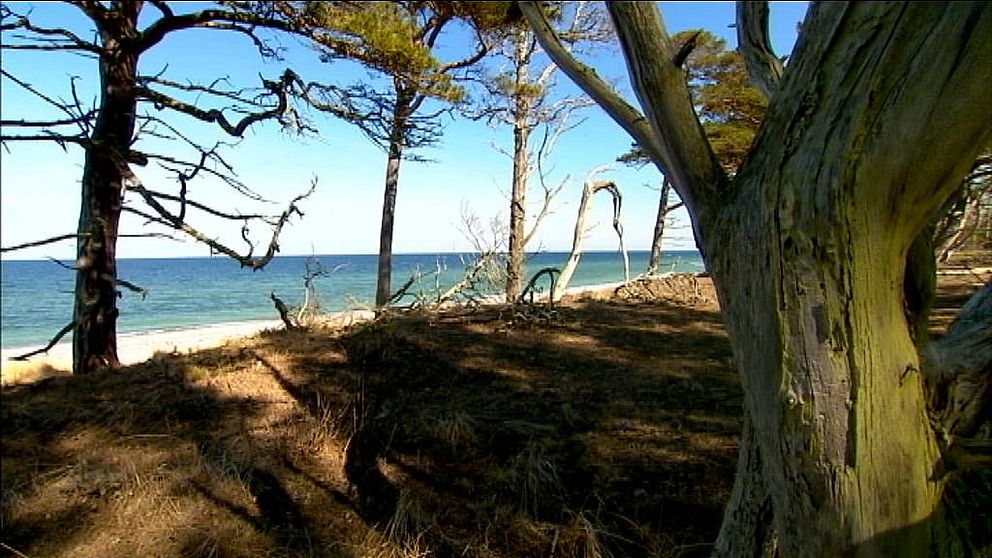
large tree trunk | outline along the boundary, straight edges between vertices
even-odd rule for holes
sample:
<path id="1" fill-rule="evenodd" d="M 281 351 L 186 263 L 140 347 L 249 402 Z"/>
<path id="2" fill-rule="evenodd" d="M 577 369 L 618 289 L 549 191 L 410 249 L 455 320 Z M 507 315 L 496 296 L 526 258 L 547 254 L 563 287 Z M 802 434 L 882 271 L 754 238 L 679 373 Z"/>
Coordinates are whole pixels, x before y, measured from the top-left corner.
<path id="1" fill-rule="evenodd" d="M 965 551 L 939 507 L 943 485 L 940 448 L 930 425 L 919 360 L 903 305 L 907 253 L 914 239 L 963 177 L 992 134 L 992 104 L 988 103 L 988 83 L 992 82 L 992 10 L 986 2 L 914 2 L 814 3 L 748 158 L 732 183 L 722 173 L 691 106 L 675 50 L 654 5 L 629 1 L 608 4 L 644 118 L 618 99 L 601 79 L 556 51 L 534 2 L 518 2 L 554 60 L 646 147 L 686 203 L 701 251 L 713 276 L 742 378 L 754 438 L 743 437 L 741 472 L 759 471 L 771 502 L 771 535 L 782 557 L 962 555 Z M 757 549 L 755 530 L 763 492 L 737 487 L 721 537 L 721 548 Z"/>
<path id="2" fill-rule="evenodd" d="M 524 28 L 516 32 L 514 40 L 515 88 L 513 114 L 514 122 L 513 127 L 514 135 L 513 168 L 510 208 L 506 287 L 506 302 L 515 302 L 519 298 L 524 280 L 524 269 L 526 230 L 526 198 L 530 168 L 530 158 L 529 139 L 532 127 L 529 117 L 532 110 L 533 98 L 528 88 L 530 84 L 529 67 L 530 51 L 528 37 L 528 33 Z"/>
<path id="3" fill-rule="evenodd" d="M 376 298 L 376 306 L 380 308 L 387 305 L 391 297 L 392 251 L 395 211 L 400 167 L 407 133 L 408 122 L 414 97 L 406 87 L 398 84 L 396 88 L 397 95 L 388 150 L 381 223 Z"/>
<path id="4" fill-rule="evenodd" d="M 137 102 L 134 87 L 137 65 L 137 54 L 118 43 L 116 37 L 136 37 L 136 22 L 141 3 L 135 3 L 130 10 L 123 10 L 123 18 L 104 21 L 102 25 L 119 27 L 102 31 L 104 52 L 100 55 L 101 95 L 99 114 L 91 136 L 92 145 L 87 148 L 81 185 L 81 202 L 78 226 L 73 343 L 73 371 L 77 374 L 85 374 L 119 366 L 116 341 L 117 299 L 116 245 L 121 207 L 128 172 L 126 158 L 134 131 Z"/>
<path id="5" fill-rule="evenodd" d="M 702 239 L 739 364 L 757 448 L 742 448 L 741 456 L 756 455 L 772 502 L 774 535 L 782 556 L 892 556 L 961 555 L 964 549 L 939 510 L 943 484 L 938 472 L 941 454 L 929 421 L 918 355 L 904 305 L 907 252 L 931 213 L 955 186 L 989 132 L 989 109 L 970 105 L 970 111 L 933 94 L 932 83 L 966 98 L 977 94 L 975 71 L 988 75 L 988 48 L 978 49 L 975 38 L 992 32 L 990 13 L 967 5 L 959 11 L 944 6 L 821 5 L 814 9 L 800 50 L 747 163 L 734 182 L 733 196 L 714 219 L 703 223 Z M 942 61 L 926 65 L 931 84 L 900 78 L 919 58 Z M 732 501 L 729 517 L 756 504 Z M 913 107 L 927 118 L 908 118 L 900 104 Z M 720 538 L 734 537 L 727 524 Z M 984 56 L 984 70 L 974 64 Z"/>
<path id="6" fill-rule="evenodd" d="M 662 241 L 665 229 L 667 217 L 669 210 L 668 202 L 671 190 L 671 182 L 666 178 L 664 178 L 660 196 L 658 213 L 654 230 L 649 261 L 647 271 L 647 275 L 656 275 L 661 265 L 662 247 Z"/>

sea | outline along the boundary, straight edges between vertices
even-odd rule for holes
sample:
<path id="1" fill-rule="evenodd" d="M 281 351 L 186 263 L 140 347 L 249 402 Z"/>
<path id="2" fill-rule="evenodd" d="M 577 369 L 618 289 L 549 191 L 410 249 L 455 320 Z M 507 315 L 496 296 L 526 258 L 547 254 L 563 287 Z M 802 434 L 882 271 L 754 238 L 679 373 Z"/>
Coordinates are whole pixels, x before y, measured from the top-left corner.
<path id="1" fill-rule="evenodd" d="M 254 272 L 240 267 L 235 261 L 221 257 L 118 260 L 118 277 L 144 289 L 144 296 L 123 288 L 119 305 L 118 333 L 132 333 L 180 330 L 225 323 L 279 319 L 269 295 L 273 292 L 290 306 L 302 304 L 308 258 L 314 258 L 327 273 L 315 280 L 315 293 L 322 312 L 328 313 L 370 307 L 376 288 L 376 255 L 317 255 L 313 256 L 277 256 L 265 268 Z M 74 272 L 52 261 L 0 260 L 0 303 L 0 339 L 3 349 L 44 346 L 72 317 Z M 452 253 L 432 254 L 394 254 L 392 284 L 395 291 L 414 275 L 421 277 L 409 290 L 427 296 L 460 280 L 472 255 Z M 584 252 L 569 287 L 619 282 L 624 279 L 623 260 L 618 252 Z M 703 262 L 697 251 L 665 251 L 660 272 L 704 272 Z M 562 267 L 569 256 L 563 252 L 542 252 L 528 255 L 527 276 L 545 267 Z M 631 278 L 645 272 L 649 255 L 647 251 L 628 252 Z"/>

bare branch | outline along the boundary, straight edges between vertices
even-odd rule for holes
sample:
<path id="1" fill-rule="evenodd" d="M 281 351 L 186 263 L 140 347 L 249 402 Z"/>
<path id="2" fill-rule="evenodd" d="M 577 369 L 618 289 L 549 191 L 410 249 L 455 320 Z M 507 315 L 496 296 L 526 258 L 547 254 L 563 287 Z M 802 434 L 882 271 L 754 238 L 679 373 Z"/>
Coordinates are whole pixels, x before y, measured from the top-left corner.
<path id="1" fill-rule="evenodd" d="M 8 247 L 0 248 L 0 253 L 14 251 L 32 247 L 46 245 L 70 239 L 75 239 L 86 236 L 89 236 L 89 233 L 82 233 L 78 234 L 75 233 L 71 234 L 65 234 L 41 240 Z"/>
<path id="2" fill-rule="evenodd" d="M 182 193 L 178 196 L 145 189 L 146 193 L 153 197 L 175 202 L 179 202 L 181 205 L 178 220 L 183 221 L 186 206 L 193 207 L 211 215 L 232 221 L 261 220 L 271 223 L 272 216 L 260 214 L 251 214 L 229 213 L 224 212 L 186 198 L 185 195 L 185 181 L 183 181 Z"/>
<path id="3" fill-rule="evenodd" d="M 62 101 L 53 99 L 38 90 L 28 83 L 0 68 L 0 75 L 12 81 L 19 86 L 69 116 L 70 120 L 76 121 L 84 132 L 90 128 L 89 119 L 95 115 L 95 111 L 89 111 L 84 114 L 82 110 L 82 106 L 76 94 L 75 83 L 75 77 L 71 81 L 72 91 L 74 99 L 74 104 L 70 104 Z"/>
<path id="4" fill-rule="evenodd" d="M 618 2 L 607 5 L 627 62 L 633 88 L 660 144 L 665 176 L 669 178 L 688 208 L 693 221 L 704 219 L 727 182 L 727 176 L 712 150 L 693 108 L 683 70 L 674 63 L 675 48 L 666 31 L 657 7 L 652 3 Z M 650 59 L 651 63 L 638 62 Z M 653 157 L 651 150 L 645 149 Z"/>
<path id="5" fill-rule="evenodd" d="M 211 9 L 177 16 L 163 11 L 164 16 L 145 29 L 134 42 L 134 47 L 140 52 L 147 50 L 159 42 L 168 34 L 178 30 L 209 27 L 222 28 L 243 33 L 251 38 L 264 54 L 274 54 L 257 39 L 254 34 L 255 28 L 267 28 L 298 33 L 299 29 L 293 22 L 261 16 L 247 11 L 217 10 Z"/>
<path id="6" fill-rule="evenodd" d="M 11 357 L 9 360 L 18 361 L 24 361 L 39 354 L 46 353 L 53 347 L 76 326 L 76 321 L 71 321 L 58 332 L 49 342 L 45 347 L 24 354 Z"/>
<path id="7" fill-rule="evenodd" d="M 168 108 L 188 115 L 205 122 L 216 123 L 227 133 L 232 136 L 241 137 L 247 128 L 254 123 L 283 115 L 288 111 L 288 94 L 287 90 L 297 79 L 296 74 L 287 68 L 279 82 L 262 79 L 263 84 L 267 90 L 276 95 L 278 99 L 278 105 L 268 110 L 247 115 L 235 124 L 231 123 L 221 111 L 216 109 L 206 110 L 143 86 L 136 87 L 137 94 L 142 98 L 153 102 L 157 108 Z"/>
<path id="8" fill-rule="evenodd" d="M 284 225 L 294 214 L 302 216 L 303 212 L 295 205 L 312 194 L 316 187 L 316 179 L 307 192 L 294 198 L 273 225 L 272 235 L 264 255 L 260 257 L 252 257 L 254 245 L 249 242 L 250 248 L 248 255 L 241 255 L 235 250 L 215 240 L 208 237 L 198 230 L 182 220 L 179 216 L 167 210 L 148 190 L 143 187 L 137 177 L 132 174 L 127 189 L 138 193 L 149 206 L 155 211 L 157 215 L 151 215 L 134 208 L 126 207 L 121 209 L 146 218 L 151 222 L 158 223 L 180 231 L 205 244 L 214 252 L 226 255 L 239 262 L 242 267 L 247 267 L 255 270 L 263 268 L 275 255 L 279 250 L 278 238 Z"/>
<path id="9" fill-rule="evenodd" d="M 537 2 L 520 0 L 517 4 L 532 27 L 538 40 L 547 54 L 558 66 L 567 75 L 595 101 L 625 130 L 642 146 L 662 172 L 663 148 L 647 120 L 637 109 L 624 100 L 590 67 L 580 62 L 572 56 L 558 38 Z"/>
<path id="10" fill-rule="evenodd" d="M 46 41 L 50 43 L 54 41 L 67 41 L 67 43 L 59 43 L 43 45 L 18 45 L 5 41 L 0 47 L 7 49 L 58 50 L 74 50 L 85 51 L 97 54 L 101 53 L 101 48 L 92 42 L 84 40 L 68 30 L 60 28 L 47 28 L 34 25 L 26 16 L 16 14 L 6 6 L 1 6 L 0 13 L 2 19 L 14 18 L 15 22 L 0 24 L 0 31 L 8 31 L 22 29 L 41 36 L 39 37 L 14 36 L 18 39 L 38 41 Z"/>
<path id="11" fill-rule="evenodd" d="M 784 72 L 784 67 L 780 59 L 776 57 L 771 47 L 769 33 L 769 9 L 767 1 L 737 1 L 736 8 L 738 50 L 744 59 L 752 83 L 770 99 L 777 91 Z"/>

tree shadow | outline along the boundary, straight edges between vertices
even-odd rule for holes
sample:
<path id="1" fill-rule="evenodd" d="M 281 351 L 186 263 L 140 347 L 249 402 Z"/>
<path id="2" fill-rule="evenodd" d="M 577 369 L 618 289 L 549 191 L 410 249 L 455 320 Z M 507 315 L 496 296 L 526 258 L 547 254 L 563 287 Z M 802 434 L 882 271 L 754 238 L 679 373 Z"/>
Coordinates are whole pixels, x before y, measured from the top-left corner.
<path id="1" fill-rule="evenodd" d="M 157 355 L 153 360 L 117 371 L 81 377 L 52 378 L 33 384 L 3 389 L 1 420 L 4 442 L 2 515 L 4 544 L 28 555 L 63 556 L 148 555 L 256 556 L 271 555 L 353 557 L 350 547 L 333 542 L 344 520 L 326 520 L 355 510 L 321 491 L 300 491 L 292 472 L 281 467 L 270 451 L 270 431 L 253 425 L 272 413 L 273 403 L 257 392 L 241 396 L 217 387 L 226 382 L 241 382 L 254 363 L 249 354 L 233 346 L 187 355 Z"/>
<path id="2" fill-rule="evenodd" d="M 538 545 L 566 535 L 578 517 L 594 519 L 601 539 L 619 555 L 648 556 L 662 551 L 704 555 L 720 524 L 723 505 L 733 480 L 740 415 L 740 390 L 718 314 L 700 311 L 685 318 L 684 308 L 643 306 L 633 321 L 627 308 L 598 304 L 560 310 L 554 322 L 531 323 L 515 318 L 516 330 L 503 329 L 513 308 L 501 307 L 467 313 L 397 316 L 351 332 L 339 341 L 347 361 L 327 362 L 296 352 L 269 368 L 317 416 L 326 405 L 355 410 L 361 418 L 338 433 L 347 448 L 344 470 L 357 495 L 355 502 L 365 518 L 386 527 L 395 516 L 401 495 L 416 497 L 436 554 L 452 547 L 495 546 L 483 532 L 501 531 L 505 556 L 521 550 L 547 552 Z M 652 330 L 669 318 L 681 320 L 680 328 L 694 327 L 690 344 L 673 332 Z M 544 531 L 544 541 L 523 540 L 510 534 L 516 521 Z M 275 333 L 263 340 L 257 348 L 263 354 L 286 344 L 285 334 Z"/>

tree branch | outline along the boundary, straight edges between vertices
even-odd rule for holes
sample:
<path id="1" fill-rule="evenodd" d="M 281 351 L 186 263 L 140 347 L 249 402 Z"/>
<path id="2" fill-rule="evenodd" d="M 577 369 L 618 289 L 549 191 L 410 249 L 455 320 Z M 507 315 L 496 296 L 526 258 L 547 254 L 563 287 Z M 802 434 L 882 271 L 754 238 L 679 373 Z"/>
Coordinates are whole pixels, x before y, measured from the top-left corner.
<path id="1" fill-rule="evenodd" d="M 71 321 L 58 332 L 49 342 L 45 347 L 24 354 L 11 357 L 9 360 L 18 361 L 24 361 L 31 357 L 42 353 L 46 353 L 53 347 L 67 334 L 72 331 L 76 324 L 76 321 Z"/>
<path id="2" fill-rule="evenodd" d="M 185 233 L 196 240 L 205 244 L 214 252 L 224 254 L 239 262 L 241 266 L 257 270 L 267 265 L 279 250 L 278 238 L 284 225 L 294 214 L 302 216 L 303 212 L 295 205 L 315 192 L 316 184 L 315 179 L 308 191 L 294 198 L 273 225 L 272 235 L 264 255 L 260 257 L 252 257 L 254 245 L 249 242 L 250 247 L 248 255 L 243 255 L 214 239 L 208 237 L 195 228 L 186 223 L 180 217 L 166 209 L 156 198 L 152 193 L 143 187 L 137 177 L 132 174 L 127 189 L 138 193 L 149 206 L 156 212 L 158 216 L 150 215 L 134 208 L 125 207 L 124 210 L 146 218 L 151 222 L 155 222 Z"/>
<path id="3" fill-rule="evenodd" d="M 288 108 L 288 94 L 287 90 L 297 79 L 296 74 L 287 68 L 279 82 L 262 79 L 263 86 L 278 97 L 278 105 L 271 109 L 247 115 L 235 124 L 231 123 L 221 111 L 216 109 L 206 110 L 143 86 L 135 87 L 136 91 L 139 96 L 152 102 L 159 108 L 169 108 L 188 115 L 205 122 L 216 123 L 227 133 L 232 136 L 241 137 L 247 128 L 254 123 L 285 114 Z"/>
<path id="4" fill-rule="evenodd" d="M 78 234 L 74 233 L 72 234 L 65 234 L 37 241 L 30 242 L 18 245 L 0 248 L 0 253 L 14 251 L 32 247 L 46 245 L 69 239 L 75 239 L 86 236 L 89 236 L 89 233 L 82 233 Z"/>
<path id="5" fill-rule="evenodd" d="M 727 183 L 727 176 L 713 152 L 693 108 L 683 70 L 674 63 L 676 51 L 666 31 L 657 7 L 653 3 L 615 2 L 607 5 L 627 62 L 633 88 L 661 146 L 665 175 L 669 178 L 687 207 L 693 222 L 705 220 L 719 194 Z"/>
<path id="6" fill-rule="evenodd" d="M 752 84 L 770 100 L 777 91 L 784 72 L 784 67 L 780 59 L 776 57 L 771 47 L 769 35 L 769 9 L 767 1 L 737 1 L 736 8 L 738 51 L 744 59 Z"/>
<path id="7" fill-rule="evenodd" d="M 133 46 L 140 52 L 145 51 L 158 43 L 169 33 L 184 29 L 208 27 L 220 27 L 241 32 L 248 35 L 259 45 L 259 40 L 252 35 L 255 27 L 268 28 L 291 32 L 298 32 L 298 27 L 291 22 L 261 16 L 250 12 L 242 11 L 212 10 L 212 9 L 177 16 L 163 11 L 164 16 L 145 29 L 138 38 L 134 41 Z"/>
<path id="8" fill-rule="evenodd" d="M 536 1 L 521 1 L 516 3 L 533 29 L 536 37 L 547 54 L 572 80 L 596 102 L 647 152 L 663 174 L 667 174 L 664 169 L 662 145 L 645 117 L 634 107 L 621 98 L 592 68 L 576 60 L 557 37 L 553 28 L 547 20 Z"/>

